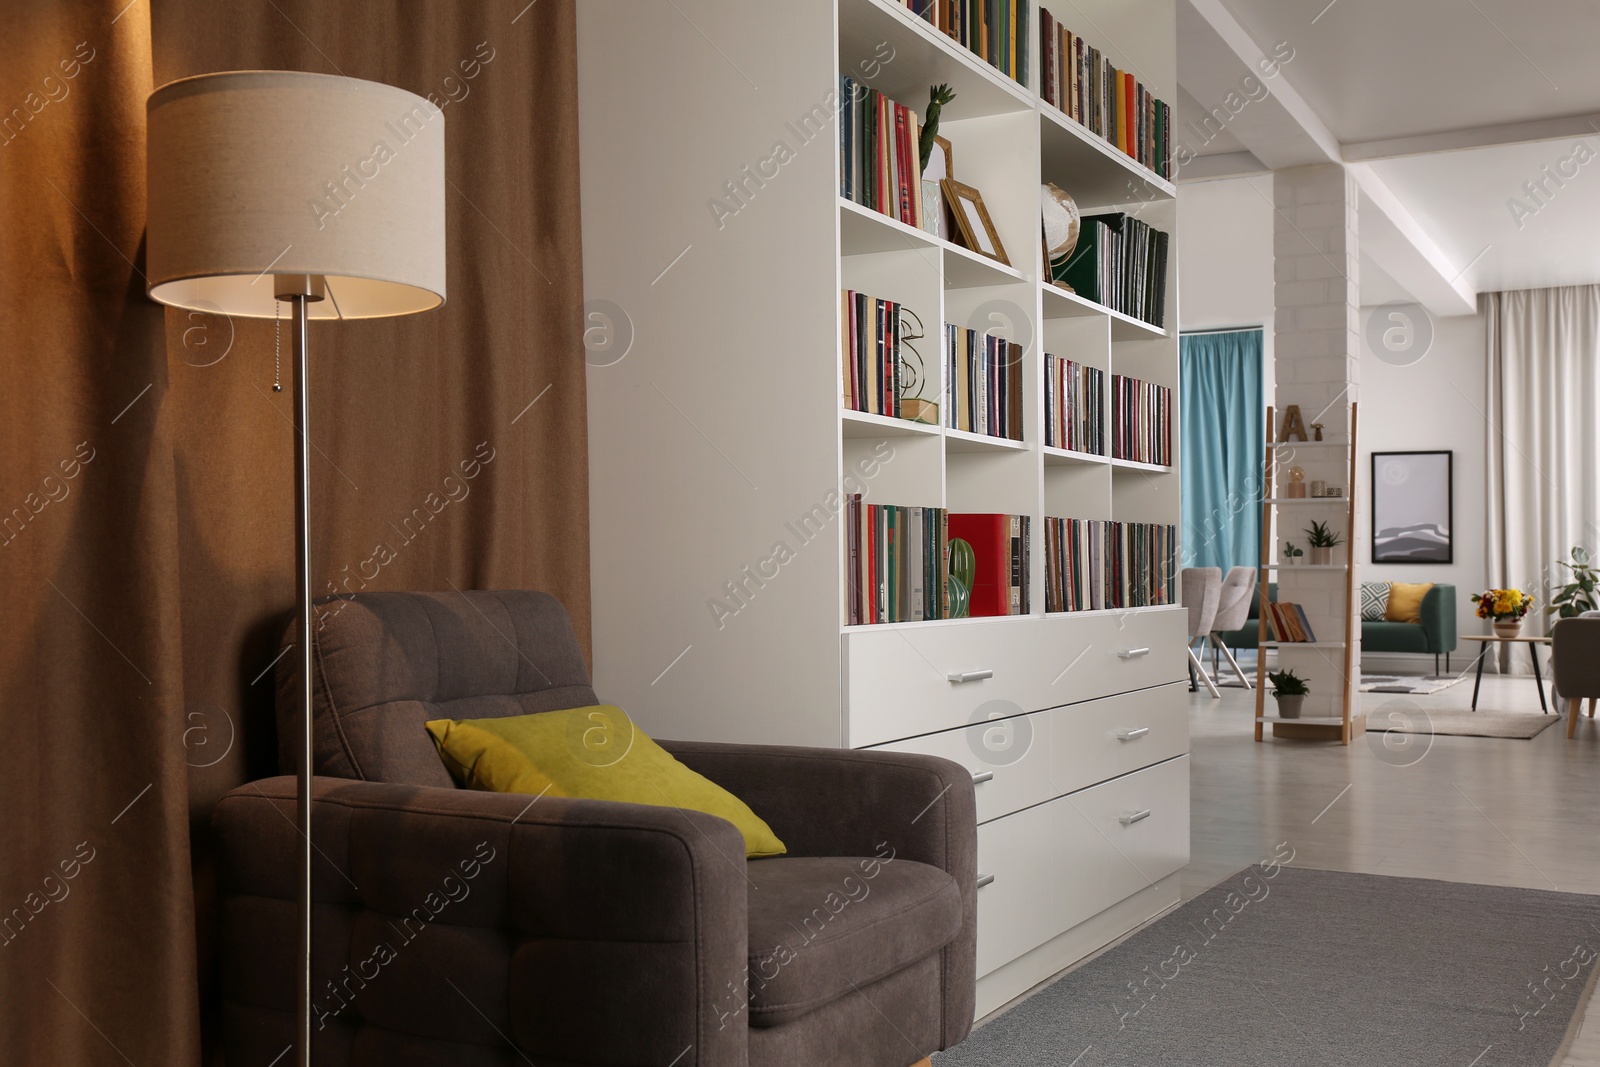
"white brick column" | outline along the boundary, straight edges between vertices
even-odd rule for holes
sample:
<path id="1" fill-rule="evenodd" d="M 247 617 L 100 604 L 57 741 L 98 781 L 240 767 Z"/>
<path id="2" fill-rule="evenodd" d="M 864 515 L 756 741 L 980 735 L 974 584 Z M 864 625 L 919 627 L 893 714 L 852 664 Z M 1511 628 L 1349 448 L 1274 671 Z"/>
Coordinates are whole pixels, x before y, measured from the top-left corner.
<path id="1" fill-rule="evenodd" d="M 1340 164 L 1320 164 L 1277 171 L 1274 175 L 1275 363 L 1274 403 L 1280 431 L 1286 406 L 1298 405 L 1309 434 L 1313 422 L 1323 423 L 1325 441 L 1348 442 L 1350 405 L 1358 400 L 1360 355 L 1358 205 L 1355 181 Z M 1279 570 L 1280 599 L 1303 605 L 1319 640 L 1344 641 L 1346 614 L 1359 612 L 1359 594 L 1346 598 L 1345 572 Z M 1309 678 L 1312 690 L 1305 714 L 1311 716 L 1340 715 L 1342 707 L 1341 683 L 1352 687 L 1352 717 L 1359 716 L 1360 634 L 1357 614 L 1350 678 L 1345 677 L 1343 649 L 1303 649 L 1280 652 L 1280 662 Z M 1334 560 L 1356 566 L 1358 551 L 1345 507 L 1278 506 L 1275 557 L 1287 539 L 1307 548 L 1303 528 L 1318 519 L 1343 534 L 1344 542 L 1334 553 Z M 1322 480 L 1351 492 L 1348 449 L 1295 449 L 1293 443 L 1278 449 L 1276 496 L 1283 496 L 1289 466 L 1303 467 L 1307 481 Z"/>

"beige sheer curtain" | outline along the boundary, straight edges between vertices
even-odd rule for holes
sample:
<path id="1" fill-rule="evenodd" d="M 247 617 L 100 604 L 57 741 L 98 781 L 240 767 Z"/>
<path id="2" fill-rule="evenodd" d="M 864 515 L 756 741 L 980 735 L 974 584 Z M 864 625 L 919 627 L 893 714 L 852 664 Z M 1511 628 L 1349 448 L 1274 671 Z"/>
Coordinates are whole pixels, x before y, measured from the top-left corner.
<path id="1" fill-rule="evenodd" d="M 1487 525 L 1490 578 L 1496 586 L 1515 586 L 1538 597 L 1539 604 L 1529 616 L 1524 633 L 1548 633 L 1550 589 L 1565 572 L 1558 564 L 1576 544 L 1600 550 L 1600 340 L 1600 285 L 1490 293 L 1481 298 L 1486 325 L 1489 420 L 1486 436 L 1488 464 Z"/>

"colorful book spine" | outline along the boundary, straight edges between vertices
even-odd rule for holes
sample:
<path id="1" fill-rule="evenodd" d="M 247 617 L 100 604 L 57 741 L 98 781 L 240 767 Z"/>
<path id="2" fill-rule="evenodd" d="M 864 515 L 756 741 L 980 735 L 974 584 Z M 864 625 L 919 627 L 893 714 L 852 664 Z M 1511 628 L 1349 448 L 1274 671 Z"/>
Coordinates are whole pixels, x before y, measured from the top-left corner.
<path id="1" fill-rule="evenodd" d="M 1105 455 L 1103 418 L 1104 370 L 1046 353 L 1045 412 L 1045 442 L 1046 446 L 1099 455 Z"/>
<path id="2" fill-rule="evenodd" d="M 858 493 L 847 498 L 845 515 L 848 556 L 845 621 L 849 625 L 923 621 L 948 617 L 948 516 L 944 509 L 867 504 Z"/>
<path id="3" fill-rule="evenodd" d="M 1170 467 L 1172 461 L 1172 391 L 1167 387 L 1121 375 L 1111 375 L 1113 458 Z"/>
<path id="4" fill-rule="evenodd" d="M 920 127 L 917 112 L 846 76 L 840 76 L 840 196 L 917 228 L 922 226 L 921 172 L 919 147 Z"/>
<path id="5" fill-rule="evenodd" d="M 944 409 L 944 423 L 948 428 L 1014 440 L 1022 440 L 1022 377 L 1024 372 L 1021 346 L 999 337 L 946 323 L 944 335 L 944 358 L 947 388 Z"/>
<path id="6" fill-rule="evenodd" d="M 841 402 L 844 409 L 899 418 L 904 417 L 902 393 L 904 389 L 902 355 L 903 349 L 902 304 L 846 289 L 842 294 L 841 381 Z"/>

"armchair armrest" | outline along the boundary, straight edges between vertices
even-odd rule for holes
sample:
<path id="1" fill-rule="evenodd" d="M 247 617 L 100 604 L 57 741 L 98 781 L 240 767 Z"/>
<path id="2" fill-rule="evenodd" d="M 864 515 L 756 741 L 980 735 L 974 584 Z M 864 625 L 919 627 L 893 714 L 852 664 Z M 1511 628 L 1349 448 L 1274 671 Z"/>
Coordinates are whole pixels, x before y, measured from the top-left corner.
<path id="1" fill-rule="evenodd" d="M 975 1007 L 975 949 L 977 874 L 975 795 L 971 772 L 954 762 L 930 756 L 875 751 L 663 741 L 661 745 L 683 763 L 738 796 L 771 826 L 793 856 L 872 856 L 886 843 L 898 857 L 942 868 L 954 878 L 963 898 L 963 932 L 941 953 L 944 982 L 943 1048 L 954 1046 L 969 1033 Z"/>
<path id="2" fill-rule="evenodd" d="M 1437 654 L 1453 652 L 1458 645 L 1456 587 L 1449 584 L 1435 584 L 1424 596 L 1419 607 L 1419 617 L 1425 633 L 1429 652 Z"/>
<path id="3" fill-rule="evenodd" d="M 706 1067 L 746 1067 L 745 1027 L 718 1027 L 718 1007 L 747 975 L 747 888 L 742 839 L 732 824 L 711 816 L 672 808 L 318 778 L 314 791 L 315 1029 L 319 1049 L 358 1046 L 378 1061 L 516 1049 L 534 1060 L 608 1064 L 668 1063 Z M 213 818 L 219 841 L 224 1008 L 231 1015 L 229 1062 L 271 1062 L 291 1039 L 294 1001 L 295 871 L 294 778 L 249 783 L 222 798 Z"/>

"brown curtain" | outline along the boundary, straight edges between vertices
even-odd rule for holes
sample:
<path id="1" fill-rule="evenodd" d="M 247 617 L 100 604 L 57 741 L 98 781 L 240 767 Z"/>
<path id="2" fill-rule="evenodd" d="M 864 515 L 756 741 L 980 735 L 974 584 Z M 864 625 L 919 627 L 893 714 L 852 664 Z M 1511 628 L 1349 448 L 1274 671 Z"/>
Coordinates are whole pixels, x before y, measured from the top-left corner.
<path id="1" fill-rule="evenodd" d="M 224 791 L 277 770 L 271 665 L 292 601 L 293 501 L 286 329 L 281 393 L 274 392 L 274 324 L 165 311 L 143 297 L 144 101 L 151 88 L 179 77 L 223 69 L 299 69 L 388 82 L 437 100 L 446 123 L 449 300 L 444 309 L 410 318 L 312 326 L 314 564 L 324 590 L 544 588 L 564 600 L 587 647 L 589 617 L 586 450 L 573 0 L 468 4 L 406 0 L 114 0 L 42 5 L 6 0 L 8 58 L 0 74 L 0 264 L 0 587 L 7 593 L 0 653 L 0 713 L 13 758 L 0 779 L 6 833 L 0 863 L 0 1063 L 200 1064 L 202 1019 L 214 994 L 208 814 Z"/>

